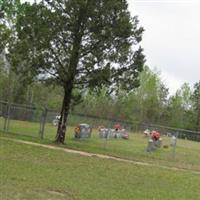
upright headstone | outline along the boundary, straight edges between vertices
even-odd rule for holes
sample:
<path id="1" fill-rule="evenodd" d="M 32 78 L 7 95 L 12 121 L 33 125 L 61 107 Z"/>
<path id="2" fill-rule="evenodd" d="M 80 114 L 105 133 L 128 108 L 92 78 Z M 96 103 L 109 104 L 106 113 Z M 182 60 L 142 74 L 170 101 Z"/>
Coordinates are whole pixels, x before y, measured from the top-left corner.
<path id="1" fill-rule="evenodd" d="M 160 133 L 157 131 L 155 131 L 153 130 L 150 135 L 150 139 L 148 141 L 147 152 L 151 152 L 162 146 L 162 138 L 160 137 Z"/>
<path id="2" fill-rule="evenodd" d="M 174 160 L 176 155 L 176 150 L 177 138 L 173 135 L 171 139 L 172 152 L 172 156 Z"/>
<path id="3" fill-rule="evenodd" d="M 151 139 L 150 140 L 149 138 L 148 143 L 146 151 L 149 152 L 151 152 L 155 150 L 156 149 L 154 141 Z"/>
<path id="4" fill-rule="evenodd" d="M 150 137 L 150 135 L 151 131 L 148 129 L 147 128 L 144 132 L 144 136 L 146 137 Z"/>
<path id="5" fill-rule="evenodd" d="M 159 140 L 154 141 L 156 147 L 160 148 L 162 145 L 162 138 L 157 139 Z"/>
<path id="6" fill-rule="evenodd" d="M 174 147 L 176 146 L 177 138 L 173 135 L 171 138 L 171 146 Z"/>
<path id="7" fill-rule="evenodd" d="M 100 130 L 99 128 L 99 136 L 100 138 L 104 138 L 104 139 L 109 137 L 109 131 L 110 133 L 109 129 L 105 128 L 101 128 Z"/>
<path id="8" fill-rule="evenodd" d="M 121 132 L 122 130 L 122 134 L 121 138 L 125 139 L 129 139 L 129 135 L 127 131 L 125 130 L 127 129 L 122 129 Z"/>
<path id="9" fill-rule="evenodd" d="M 83 138 L 90 138 L 91 136 L 92 129 L 90 125 L 86 124 L 79 124 L 75 129 L 75 138 L 80 138 L 78 139 Z"/>

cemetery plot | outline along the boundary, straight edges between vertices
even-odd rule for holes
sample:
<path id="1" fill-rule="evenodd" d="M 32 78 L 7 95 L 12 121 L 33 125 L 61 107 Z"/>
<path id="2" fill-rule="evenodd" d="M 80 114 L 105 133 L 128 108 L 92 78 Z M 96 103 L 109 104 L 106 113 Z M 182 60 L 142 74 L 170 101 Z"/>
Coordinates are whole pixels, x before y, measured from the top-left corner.
<path id="1" fill-rule="evenodd" d="M 78 139 L 85 138 L 90 138 L 91 136 L 92 131 L 92 127 L 90 125 L 86 124 L 82 123 L 84 124 L 78 124 L 80 125 L 76 126 L 74 131 L 75 133 L 74 132 L 74 137 Z"/>
<path id="2" fill-rule="evenodd" d="M 108 128 L 99 128 L 99 137 L 102 138 L 106 139 L 113 138 L 117 138 L 128 139 L 129 137 L 129 135 L 127 131 L 123 128 L 122 128 L 120 124 L 115 124 L 114 127 L 114 129 Z"/>

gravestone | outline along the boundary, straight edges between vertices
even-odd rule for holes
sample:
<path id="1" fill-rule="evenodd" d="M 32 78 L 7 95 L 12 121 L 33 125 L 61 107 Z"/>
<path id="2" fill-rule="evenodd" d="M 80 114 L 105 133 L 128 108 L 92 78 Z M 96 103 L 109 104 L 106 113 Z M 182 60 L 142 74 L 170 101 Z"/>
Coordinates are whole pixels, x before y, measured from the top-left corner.
<path id="1" fill-rule="evenodd" d="M 59 115 L 55 116 L 55 117 L 52 122 L 52 123 L 54 126 L 58 126 L 59 121 L 60 119 L 60 115 Z"/>
<path id="2" fill-rule="evenodd" d="M 78 139 L 85 138 L 90 138 L 91 136 L 92 129 L 90 125 L 86 124 L 82 123 L 84 124 L 79 124 L 75 129 L 75 133 L 74 137 Z"/>
<path id="3" fill-rule="evenodd" d="M 155 151 L 156 149 L 161 147 L 162 145 L 162 138 L 160 137 L 160 133 L 157 131 L 152 131 L 150 137 L 151 137 L 148 141 L 147 147 L 146 151 L 149 152 Z"/>
<path id="4" fill-rule="evenodd" d="M 150 135 L 151 131 L 148 129 L 147 128 L 144 132 L 144 136 L 146 137 L 150 137 Z"/>
<path id="5" fill-rule="evenodd" d="M 171 139 L 172 152 L 172 156 L 174 160 L 175 159 L 176 153 L 176 148 L 177 140 L 176 136 L 173 135 Z"/>
<path id="6" fill-rule="evenodd" d="M 128 139 L 128 134 L 126 130 L 124 129 L 118 130 L 112 129 L 102 128 L 100 129 L 99 130 L 99 137 L 102 138 L 119 138 Z"/>
<path id="7" fill-rule="evenodd" d="M 159 148 L 162 146 L 162 138 L 157 139 L 159 140 L 154 141 L 156 147 Z"/>
<path id="8" fill-rule="evenodd" d="M 173 135 L 171 138 L 171 146 L 174 147 L 176 146 L 177 138 Z"/>
<path id="9" fill-rule="evenodd" d="M 151 152 L 155 150 L 156 148 L 154 141 L 151 139 L 150 140 L 149 138 L 148 143 L 146 151 L 149 152 Z"/>
<path id="10" fill-rule="evenodd" d="M 103 128 L 99 129 L 99 136 L 100 138 L 104 138 L 105 139 L 109 137 L 109 134 L 110 130 L 106 128 Z"/>

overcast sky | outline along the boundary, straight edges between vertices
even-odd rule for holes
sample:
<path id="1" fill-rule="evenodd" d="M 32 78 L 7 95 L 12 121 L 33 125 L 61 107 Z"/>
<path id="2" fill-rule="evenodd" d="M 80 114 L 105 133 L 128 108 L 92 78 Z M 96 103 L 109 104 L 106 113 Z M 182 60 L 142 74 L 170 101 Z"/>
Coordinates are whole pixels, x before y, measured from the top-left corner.
<path id="1" fill-rule="evenodd" d="M 191 86 L 200 80 L 200 4 L 200 0 L 127 0 L 129 4 L 129 9 L 132 15 L 138 15 L 141 24 L 145 29 L 143 40 L 141 44 L 144 49 L 144 54 L 145 52 L 147 62 L 145 63 L 152 69 L 156 68 L 162 72 L 161 76 L 166 85 L 170 89 L 170 93 L 173 94 L 184 82 L 188 82 Z M 27 0 L 30 1 L 34 0 Z"/>
<path id="2" fill-rule="evenodd" d="M 130 11 L 132 15 L 138 15 L 141 25 L 146 29 L 143 37 L 142 46 L 147 59 L 147 63 L 152 69 L 156 67 L 158 69 L 162 72 L 162 78 L 170 89 L 170 93 L 174 93 L 184 82 L 188 82 L 191 86 L 200 80 L 200 5 L 200 1 L 189 0 L 191 1 L 175 0 L 128 0 Z"/>

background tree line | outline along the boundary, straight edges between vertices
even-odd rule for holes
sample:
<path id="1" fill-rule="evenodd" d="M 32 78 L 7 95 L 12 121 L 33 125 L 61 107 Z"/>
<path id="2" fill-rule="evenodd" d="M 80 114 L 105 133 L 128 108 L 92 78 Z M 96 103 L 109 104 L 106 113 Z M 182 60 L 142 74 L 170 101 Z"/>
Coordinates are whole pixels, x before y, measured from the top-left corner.
<path id="1" fill-rule="evenodd" d="M 200 119 L 199 115 L 200 111 L 200 81 L 198 82 L 191 89 L 188 83 L 184 83 L 181 88 L 177 90 L 175 94 L 170 95 L 168 89 L 165 85 L 160 77 L 159 73 L 153 71 L 147 66 L 145 66 L 143 72 L 141 72 L 139 76 L 140 80 L 140 86 L 132 91 L 130 92 L 123 91 L 122 88 L 117 94 L 113 95 L 108 95 L 106 87 L 97 93 L 90 91 L 86 91 L 82 103 L 75 107 L 76 112 L 82 112 L 101 117 L 106 117 L 123 120 L 126 120 L 143 123 L 152 123 L 181 128 L 195 130 L 200 130 Z"/>
<path id="2" fill-rule="evenodd" d="M 175 94 L 170 95 L 167 88 L 161 79 L 159 73 L 152 70 L 147 66 L 145 66 L 143 71 L 139 74 L 140 86 L 132 91 L 128 92 L 122 89 L 122 88 L 116 93 L 109 94 L 109 90 L 106 86 L 98 90 L 85 89 L 82 93 L 82 98 L 78 101 L 72 101 L 71 111 L 74 112 L 83 113 L 104 118 L 110 118 L 122 120 L 127 120 L 135 122 L 153 123 L 180 128 L 195 130 L 200 130 L 200 81 L 198 82 L 191 88 L 188 83 L 184 83 L 181 88 L 177 90 Z M 8 87 L 12 91 L 10 97 L 12 102 L 31 105 L 39 107 L 44 106 L 59 111 L 62 100 L 63 92 L 63 88 L 55 85 L 47 85 L 46 83 L 37 81 L 29 85 L 25 86 L 18 76 L 13 71 L 11 79 L 9 73 L 5 60 L 1 56 L 0 63 L 0 100 L 8 101 L 10 92 L 9 94 Z"/>

